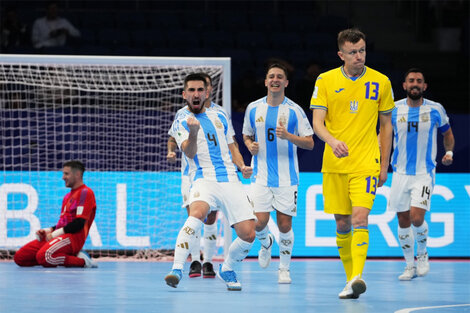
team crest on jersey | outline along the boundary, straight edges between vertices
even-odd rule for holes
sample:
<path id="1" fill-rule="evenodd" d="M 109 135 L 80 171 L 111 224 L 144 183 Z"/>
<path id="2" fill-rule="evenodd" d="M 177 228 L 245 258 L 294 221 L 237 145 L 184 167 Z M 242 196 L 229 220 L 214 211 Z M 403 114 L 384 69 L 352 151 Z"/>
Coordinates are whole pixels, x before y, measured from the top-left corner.
<path id="1" fill-rule="evenodd" d="M 281 125 L 285 126 L 287 123 L 287 118 L 283 113 L 279 118 L 279 125 Z"/>
<path id="2" fill-rule="evenodd" d="M 350 113 L 357 113 L 358 111 L 358 105 L 359 105 L 358 101 L 354 100 L 352 101 L 350 101 Z"/>
<path id="3" fill-rule="evenodd" d="M 426 115 L 421 115 L 421 122 L 429 122 L 429 118 L 428 114 L 424 114 Z"/>
<path id="4" fill-rule="evenodd" d="M 214 123 L 216 127 L 217 128 L 222 129 L 223 128 L 223 124 L 218 120 L 217 119 Z"/>

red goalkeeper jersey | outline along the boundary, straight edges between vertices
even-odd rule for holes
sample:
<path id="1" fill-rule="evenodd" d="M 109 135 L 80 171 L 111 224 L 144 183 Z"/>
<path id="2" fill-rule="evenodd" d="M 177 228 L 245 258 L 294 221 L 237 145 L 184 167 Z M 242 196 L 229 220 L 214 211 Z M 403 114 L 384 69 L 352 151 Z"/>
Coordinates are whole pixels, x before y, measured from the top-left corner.
<path id="1" fill-rule="evenodd" d="M 85 242 L 94 219 L 96 210 L 96 203 L 93 191 L 85 185 L 79 187 L 70 191 L 63 199 L 61 213 L 59 220 L 56 226 L 56 229 L 63 227 L 77 218 L 82 218 L 86 220 L 84 227 L 78 232 L 73 234 L 73 245 L 78 248 L 78 246 L 82 247 Z"/>

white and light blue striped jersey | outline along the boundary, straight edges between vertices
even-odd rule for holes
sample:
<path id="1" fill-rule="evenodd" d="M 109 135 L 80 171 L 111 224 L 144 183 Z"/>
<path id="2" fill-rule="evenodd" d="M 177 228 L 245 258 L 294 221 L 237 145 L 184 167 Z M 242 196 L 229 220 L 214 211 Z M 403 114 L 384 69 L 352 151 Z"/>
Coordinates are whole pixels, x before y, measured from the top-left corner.
<path id="1" fill-rule="evenodd" d="M 235 181 L 239 181 L 235 165 L 233 164 L 231 154 L 228 145 L 233 143 L 233 137 L 229 132 L 229 119 L 227 113 L 216 109 L 206 108 L 205 113 L 195 114 L 191 113 L 186 107 L 181 113 L 177 115 L 172 125 L 171 134 L 175 139 L 180 149 L 183 142 L 189 138 L 189 129 L 187 125 L 187 120 L 190 116 L 194 116 L 200 123 L 197 139 L 197 153 L 193 159 L 186 158 L 189 168 L 189 176 L 192 182 L 198 179 L 203 178 L 212 181 L 222 182 Z"/>
<path id="2" fill-rule="evenodd" d="M 392 112 L 392 123 L 394 131 L 394 149 L 391 164 L 394 172 L 409 175 L 424 174 L 428 173 L 433 175 L 435 171 L 437 148 L 437 130 L 443 133 L 450 128 L 449 119 L 444 108 L 441 104 L 427 99 L 423 99 L 423 104 L 418 107 L 408 107 L 406 98 L 395 102 L 396 107 Z"/>
<path id="3" fill-rule="evenodd" d="M 223 108 L 223 107 L 213 102 L 211 102 L 211 104 L 210 108 L 214 110 L 219 110 L 227 114 L 229 120 L 228 127 L 228 132 L 229 136 L 235 136 L 235 134 L 232 123 L 231 118 L 231 117 Z M 188 176 L 189 174 L 189 167 L 188 162 L 186 157 L 183 152 L 181 159 L 181 172 L 182 176 Z M 176 113 L 175 116 L 175 120 L 177 119 L 179 115 L 186 111 L 188 111 L 187 106 L 183 106 L 185 107 L 179 109 Z M 174 138 L 175 138 L 174 134 L 172 132 L 172 127 L 169 128 L 168 134 Z"/>
<path id="4" fill-rule="evenodd" d="M 288 132 L 301 137 L 304 137 L 313 135 L 313 130 L 304 112 L 301 107 L 291 100 L 285 97 L 283 102 L 278 106 L 269 106 L 267 102 L 267 96 L 249 104 L 245 113 L 243 128 L 243 134 L 249 136 L 254 136 L 255 140 L 259 143 L 259 150 L 258 154 L 252 157 L 252 162 L 253 172 L 252 181 L 264 186 L 273 187 L 291 186 L 299 184 L 299 174 L 297 154 L 297 146 L 287 140 L 277 138 L 276 133 L 276 127 L 281 124 L 285 126 Z"/>

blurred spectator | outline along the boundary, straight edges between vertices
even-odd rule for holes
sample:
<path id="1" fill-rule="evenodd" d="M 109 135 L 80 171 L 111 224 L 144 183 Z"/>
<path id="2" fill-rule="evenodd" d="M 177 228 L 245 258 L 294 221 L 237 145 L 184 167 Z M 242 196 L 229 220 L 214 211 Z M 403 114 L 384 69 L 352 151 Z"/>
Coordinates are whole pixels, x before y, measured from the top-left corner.
<path id="1" fill-rule="evenodd" d="M 68 36 L 79 37 L 81 33 L 65 18 L 59 17 L 58 13 L 59 9 L 57 1 L 50 1 L 47 6 L 46 16 L 36 19 L 33 25 L 32 32 L 32 43 L 34 47 L 38 49 L 46 47 L 51 47 L 64 46 Z"/>
<path id="2" fill-rule="evenodd" d="M 233 96 L 232 107 L 233 111 L 238 112 L 245 112 L 247 105 L 255 99 L 262 97 L 266 92 L 266 88 L 264 85 L 264 79 L 258 79 L 254 71 L 249 69 L 241 76 L 243 76 L 240 80 L 236 82 L 233 88 Z"/>
<path id="3" fill-rule="evenodd" d="M 2 19 L 1 27 L 1 31 L 0 42 L 2 50 L 8 51 L 13 48 L 23 45 L 27 42 L 27 28 L 26 24 L 22 23 L 19 17 L 15 8 L 11 7 L 12 8 L 7 8 L 5 15 Z"/>
<path id="4" fill-rule="evenodd" d="M 306 70 L 305 74 L 302 79 L 295 83 L 295 96 L 294 101 L 300 105 L 309 117 L 311 115 L 310 104 L 310 100 L 312 96 L 313 91 L 313 87 L 317 78 L 322 71 L 321 66 L 315 62 L 311 62 L 308 66 Z"/>

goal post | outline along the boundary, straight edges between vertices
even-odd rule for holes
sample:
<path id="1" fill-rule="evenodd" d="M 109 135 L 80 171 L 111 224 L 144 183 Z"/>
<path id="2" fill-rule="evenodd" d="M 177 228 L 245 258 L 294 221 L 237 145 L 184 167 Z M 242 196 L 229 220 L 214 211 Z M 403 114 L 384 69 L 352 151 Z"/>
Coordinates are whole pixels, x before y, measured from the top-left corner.
<path id="1" fill-rule="evenodd" d="M 0 160 L 2 177 L 0 181 L 0 258 L 17 249 L 34 238 L 34 233 L 38 228 L 55 225 L 59 217 L 62 198 L 68 191 L 62 180 L 61 167 L 64 162 L 71 159 L 83 160 L 86 167 L 84 182 L 94 190 L 97 203 L 97 213 L 84 248 L 95 256 L 136 255 L 145 258 L 159 256 L 174 248 L 176 237 L 187 216 L 186 210 L 181 208 L 180 179 L 180 163 L 172 164 L 166 161 L 167 133 L 177 110 L 184 105 L 182 95 L 184 76 L 194 72 L 207 72 L 213 79 L 212 101 L 221 104 L 230 114 L 231 106 L 231 91 L 230 58 L 79 56 L 47 55 L 0 55 Z M 232 230 L 225 220 L 219 226 L 219 251 L 227 252 L 231 240 Z"/>

